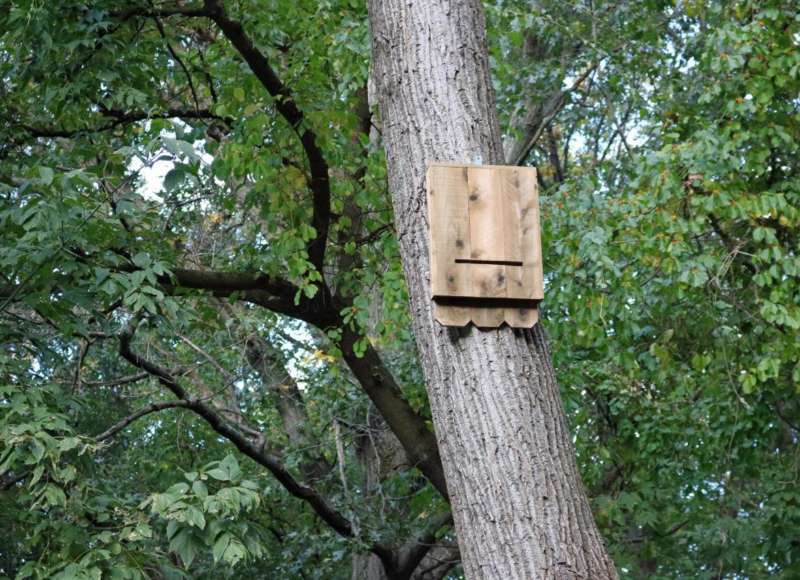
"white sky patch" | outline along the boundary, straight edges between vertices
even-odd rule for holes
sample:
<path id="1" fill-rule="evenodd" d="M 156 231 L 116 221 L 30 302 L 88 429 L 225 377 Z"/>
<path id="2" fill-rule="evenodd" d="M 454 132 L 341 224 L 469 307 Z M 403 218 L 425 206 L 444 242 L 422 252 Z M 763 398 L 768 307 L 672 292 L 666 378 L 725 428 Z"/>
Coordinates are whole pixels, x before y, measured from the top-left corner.
<path id="1" fill-rule="evenodd" d="M 145 199 L 151 201 L 164 202 L 163 198 L 159 193 L 163 191 L 164 179 L 168 172 L 175 167 L 175 153 L 163 148 L 154 153 L 152 159 L 156 161 L 144 160 L 137 156 L 133 157 L 127 168 L 132 172 L 138 172 L 141 179 L 141 185 L 138 191 Z M 205 139 L 193 141 L 192 146 L 203 167 L 209 167 L 215 158 L 205 151 Z M 177 138 L 176 132 L 164 130 L 160 134 L 160 138 L 172 140 Z M 177 119 L 174 123 L 180 123 Z"/>
<path id="2" fill-rule="evenodd" d="M 164 178 L 169 171 L 174 167 L 174 162 L 167 160 L 160 160 L 150 165 L 146 165 L 139 157 L 134 157 L 127 168 L 132 172 L 138 172 L 141 179 L 141 185 L 138 192 L 147 200 L 163 202 L 163 198 L 157 193 L 162 191 Z M 166 154 L 166 151 L 160 151 L 158 155 Z"/>

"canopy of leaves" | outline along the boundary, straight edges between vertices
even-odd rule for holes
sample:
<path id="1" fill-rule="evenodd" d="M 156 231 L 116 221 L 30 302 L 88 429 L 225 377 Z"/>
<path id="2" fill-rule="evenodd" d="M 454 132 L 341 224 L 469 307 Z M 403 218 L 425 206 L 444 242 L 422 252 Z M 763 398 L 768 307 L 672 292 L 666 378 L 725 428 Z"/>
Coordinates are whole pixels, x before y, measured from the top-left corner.
<path id="1" fill-rule="evenodd" d="M 405 416 L 430 427 L 424 384 L 415 351 L 381 148 L 381 119 L 369 95 L 369 37 L 365 6 L 359 1 L 0 1 L 0 530 L 0 578 L 366 578 L 371 559 L 417 578 L 459 577 L 458 554 L 445 500 L 372 403 L 382 382 L 392 381 Z M 792 0 L 581 2 L 501 0 L 486 6 L 490 56 L 509 163 L 539 168 L 547 294 L 542 309 L 583 476 L 599 524 L 623 578 L 792 578 L 800 575 L 800 340 L 800 14 Z"/>

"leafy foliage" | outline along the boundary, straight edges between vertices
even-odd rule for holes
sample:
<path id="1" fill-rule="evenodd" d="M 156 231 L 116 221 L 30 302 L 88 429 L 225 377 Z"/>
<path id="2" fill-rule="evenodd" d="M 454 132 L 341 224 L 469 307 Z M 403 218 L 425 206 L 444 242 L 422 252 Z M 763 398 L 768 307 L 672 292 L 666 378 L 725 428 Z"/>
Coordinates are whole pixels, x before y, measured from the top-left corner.
<path id="1" fill-rule="evenodd" d="M 459 577 L 445 502 L 402 450 L 363 390 L 360 360 L 383 366 L 423 425 L 430 419 L 412 334 L 380 143 L 380 120 L 368 101 L 369 45 L 365 6 L 351 0 L 247 2 L 175 2 L 0 2 L 0 277 L 0 524 L 8 540 L 0 549 L 0 576 L 24 578 L 347 578 L 386 551 L 398 555 L 430 530 L 439 573 Z M 489 45 L 499 109 L 512 161 L 538 167 L 542 193 L 547 290 L 543 309 L 581 467 L 596 516 L 624 578 L 791 578 L 800 574 L 798 451 L 800 368 L 800 263 L 797 232 L 800 219 L 800 22 L 793 1 L 524 3 L 505 0 L 487 6 Z M 315 263 L 325 207 L 322 175 L 328 175 L 330 198 L 324 264 Z M 242 36 L 266 60 L 283 88 L 277 91 L 243 47 Z M 316 158 L 304 131 L 312 132 L 323 161 Z M 303 117 L 296 123 L 285 114 L 292 103 Z"/>

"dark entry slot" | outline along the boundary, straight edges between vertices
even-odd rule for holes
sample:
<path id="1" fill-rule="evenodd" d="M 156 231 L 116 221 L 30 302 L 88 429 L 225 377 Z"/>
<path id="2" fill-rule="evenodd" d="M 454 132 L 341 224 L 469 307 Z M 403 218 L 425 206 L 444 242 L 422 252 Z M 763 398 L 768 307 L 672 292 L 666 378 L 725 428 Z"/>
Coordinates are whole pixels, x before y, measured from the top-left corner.
<path id="1" fill-rule="evenodd" d="M 456 258 L 455 261 L 456 263 L 479 264 L 491 265 L 512 266 L 522 267 L 524 263 L 520 261 L 498 260 L 490 260 L 468 259 L 464 259 Z"/>
<path id="2" fill-rule="evenodd" d="M 519 299 L 503 298 L 481 297 L 463 297 L 441 296 L 432 296 L 437 304 L 448 306 L 473 307 L 482 308 L 505 308 L 528 309 L 537 308 L 540 301 L 539 299 Z"/>

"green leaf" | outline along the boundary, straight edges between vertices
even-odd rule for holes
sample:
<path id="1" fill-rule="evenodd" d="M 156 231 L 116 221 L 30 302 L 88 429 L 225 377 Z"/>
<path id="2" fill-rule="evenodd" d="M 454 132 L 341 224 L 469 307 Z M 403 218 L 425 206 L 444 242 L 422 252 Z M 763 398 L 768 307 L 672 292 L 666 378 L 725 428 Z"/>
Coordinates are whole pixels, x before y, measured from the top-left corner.
<path id="1" fill-rule="evenodd" d="M 170 549 L 178 554 L 187 567 L 191 565 L 196 556 L 198 550 L 201 546 L 197 542 L 189 529 L 185 529 L 178 532 L 172 539 L 169 545 Z"/>
<path id="2" fill-rule="evenodd" d="M 210 476 L 220 481 L 236 481 L 241 475 L 241 471 L 235 457 L 231 455 L 227 455 L 218 465 L 218 467 L 210 470 L 206 473 Z"/>
<path id="3" fill-rule="evenodd" d="M 192 489 L 196 496 L 201 499 L 205 499 L 208 495 L 208 490 L 204 482 L 200 480 L 195 480 L 192 484 Z"/>
<path id="4" fill-rule="evenodd" d="M 53 182 L 54 178 L 54 172 L 52 168 L 40 166 L 38 170 L 39 172 L 39 181 L 44 185 L 49 185 Z"/>
<path id="5" fill-rule="evenodd" d="M 151 259 L 148 253 L 140 252 L 133 256 L 132 260 L 137 267 L 142 268 L 147 268 L 151 263 Z M 134 278 L 136 286 L 140 285 L 144 280 L 141 273 L 133 273 L 138 274 L 141 278 Z"/>
<path id="6" fill-rule="evenodd" d="M 176 167 L 167 172 L 164 178 L 163 186 L 165 191 L 170 192 L 172 191 L 182 184 L 186 176 L 185 170 Z"/>
<path id="7" fill-rule="evenodd" d="M 59 445 L 59 450 L 63 452 L 67 452 L 72 450 L 76 448 L 81 442 L 78 437 L 67 437 L 60 440 Z"/>
<path id="8" fill-rule="evenodd" d="M 213 556 L 215 562 L 222 560 L 232 565 L 235 565 L 247 556 L 247 549 L 238 538 L 228 533 L 223 533 L 215 542 L 212 550 Z"/>
<path id="9" fill-rule="evenodd" d="M 229 546 L 233 536 L 228 533 L 224 533 L 219 536 L 214 543 L 212 551 L 214 561 L 217 562 L 221 560 Z"/>
<path id="10" fill-rule="evenodd" d="M 135 533 L 138 538 L 153 538 L 152 528 L 148 524 L 144 523 L 138 523 L 135 528 Z"/>
<path id="11" fill-rule="evenodd" d="M 202 512 L 198 509 L 192 506 L 190 506 L 185 513 L 186 521 L 192 526 L 196 527 L 200 529 L 204 529 L 206 525 L 206 521 L 204 516 Z"/>

